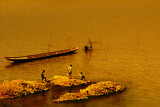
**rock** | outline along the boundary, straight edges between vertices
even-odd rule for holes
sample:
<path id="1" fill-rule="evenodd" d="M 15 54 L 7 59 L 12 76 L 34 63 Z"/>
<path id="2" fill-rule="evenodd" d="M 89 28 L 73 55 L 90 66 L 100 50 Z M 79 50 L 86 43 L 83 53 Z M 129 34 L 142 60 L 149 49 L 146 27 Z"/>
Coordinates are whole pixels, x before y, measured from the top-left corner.
<path id="1" fill-rule="evenodd" d="M 89 85 L 86 89 L 80 89 L 80 92 L 78 93 L 67 93 L 61 96 L 59 99 L 54 100 L 52 101 L 57 102 L 70 101 L 75 100 L 88 99 L 88 96 L 98 96 L 112 93 L 120 91 L 122 91 L 126 88 L 124 86 L 115 82 L 105 81 L 101 81 L 103 82 L 98 82 L 97 84 L 93 84 Z"/>
<path id="2" fill-rule="evenodd" d="M 50 79 L 50 83 L 51 83 L 55 85 L 64 86 L 68 87 L 77 86 L 81 85 L 88 84 L 88 82 L 78 79 L 69 79 L 69 77 L 63 76 L 54 76 L 54 77 Z"/>
<path id="3" fill-rule="evenodd" d="M 67 93 L 63 95 L 58 99 L 54 100 L 54 102 L 58 102 L 69 101 L 73 101 L 85 99 L 88 99 L 87 95 L 79 93 Z"/>
<path id="4" fill-rule="evenodd" d="M 0 98 L 11 98 L 18 97 L 24 95 L 32 94 L 36 92 L 45 91 L 49 89 L 46 87 L 46 83 L 36 82 L 38 81 L 33 81 L 17 80 L 11 80 L 13 81 L 8 81 L 2 82 L 4 83 L 0 85 Z"/>
<path id="5" fill-rule="evenodd" d="M 103 82 L 99 82 L 96 84 L 89 85 L 86 89 L 82 89 L 81 88 L 80 93 L 87 93 L 89 97 L 90 96 L 98 96 L 107 94 L 116 92 L 121 91 L 122 91 L 126 88 L 124 86 L 115 82 L 105 81 L 101 81 Z"/>
<path id="6" fill-rule="evenodd" d="M 34 81 L 17 80 L 7 81 L 3 82 L 3 84 L 0 84 L 0 98 L 12 98 L 21 96 L 31 94 L 38 92 L 44 91 L 48 90 L 47 86 L 54 85 L 64 86 L 68 87 L 79 86 L 84 84 L 85 85 L 92 84 L 85 89 L 80 89 L 80 92 L 76 93 L 67 93 L 61 96 L 57 99 L 53 101 L 55 102 L 72 101 L 86 99 L 88 99 L 89 96 L 98 96 L 112 93 L 122 91 L 125 89 L 125 86 L 122 85 L 115 82 L 108 81 L 104 81 L 96 83 L 91 83 L 93 82 L 87 81 L 88 82 L 78 79 L 69 79 L 68 77 L 62 76 L 55 76 L 48 81 L 51 83 L 45 82 L 45 83 Z"/>

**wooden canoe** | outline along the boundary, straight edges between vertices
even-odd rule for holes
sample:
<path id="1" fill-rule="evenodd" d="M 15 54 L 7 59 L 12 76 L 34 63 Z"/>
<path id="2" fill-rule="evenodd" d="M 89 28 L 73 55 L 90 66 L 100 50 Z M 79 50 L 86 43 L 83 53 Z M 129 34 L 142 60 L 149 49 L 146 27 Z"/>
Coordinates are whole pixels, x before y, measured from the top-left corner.
<path id="1" fill-rule="evenodd" d="M 11 61 L 15 61 L 15 62 L 19 61 L 23 61 L 32 60 L 46 58 L 54 56 L 57 56 L 67 54 L 74 52 L 79 49 L 76 47 L 74 48 L 68 49 L 56 51 L 45 53 L 38 54 L 32 55 L 23 56 L 17 57 L 6 57 L 4 58 Z"/>

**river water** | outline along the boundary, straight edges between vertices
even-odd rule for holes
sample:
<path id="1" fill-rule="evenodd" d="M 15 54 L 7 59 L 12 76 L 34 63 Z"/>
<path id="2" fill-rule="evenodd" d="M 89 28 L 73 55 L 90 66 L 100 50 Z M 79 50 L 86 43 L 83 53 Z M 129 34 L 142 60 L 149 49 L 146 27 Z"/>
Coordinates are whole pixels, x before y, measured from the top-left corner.
<path id="1" fill-rule="evenodd" d="M 17 107 L 26 106 L 34 107 L 36 106 L 49 107 L 53 106 L 60 107 L 73 107 L 77 106 L 92 107 L 107 107 L 105 106 L 114 107 L 139 107 L 143 106 L 148 107 L 160 107 L 160 71 L 160 30 L 159 32 L 160 24 L 160 13 L 159 0 L 75 0 L 30 0 L 0 0 L 0 83 L 6 80 L 10 80 L 19 79 L 41 81 L 40 75 L 43 69 L 46 69 L 47 80 L 55 75 L 59 75 L 66 76 L 67 67 L 71 64 L 73 65 L 73 77 L 77 77 L 82 70 L 87 80 L 98 81 L 114 81 L 123 84 L 128 88 L 123 92 L 104 97 L 92 98 L 87 101 L 68 103 L 53 103 L 52 100 L 57 91 L 61 94 L 67 91 L 69 89 L 63 90 L 57 90 L 54 87 L 49 91 L 44 94 L 31 95 L 20 98 L 0 100 L 0 106 L 19 106 Z M 48 45 L 50 45 L 49 51 L 65 49 L 77 46 L 80 49 L 74 54 L 33 61 L 32 62 L 20 63 L 15 64 L 4 59 L 5 56 L 19 56 L 28 55 L 46 52 L 48 51 Z M 85 53 L 83 47 L 88 44 L 90 38 L 93 46 L 93 50 Z"/>

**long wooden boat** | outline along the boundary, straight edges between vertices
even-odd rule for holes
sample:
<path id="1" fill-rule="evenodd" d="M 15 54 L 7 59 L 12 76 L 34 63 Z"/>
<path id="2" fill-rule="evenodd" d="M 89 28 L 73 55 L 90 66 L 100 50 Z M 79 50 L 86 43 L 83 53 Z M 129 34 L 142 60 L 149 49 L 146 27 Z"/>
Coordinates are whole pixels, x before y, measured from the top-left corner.
<path id="1" fill-rule="evenodd" d="M 75 51 L 79 49 L 76 47 L 74 48 L 68 49 L 56 51 L 44 53 L 32 55 L 23 56 L 17 57 L 5 57 L 5 59 L 12 61 L 18 62 L 19 61 L 23 61 L 32 60 L 46 58 L 54 56 L 57 56 L 67 54 L 75 52 Z"/>

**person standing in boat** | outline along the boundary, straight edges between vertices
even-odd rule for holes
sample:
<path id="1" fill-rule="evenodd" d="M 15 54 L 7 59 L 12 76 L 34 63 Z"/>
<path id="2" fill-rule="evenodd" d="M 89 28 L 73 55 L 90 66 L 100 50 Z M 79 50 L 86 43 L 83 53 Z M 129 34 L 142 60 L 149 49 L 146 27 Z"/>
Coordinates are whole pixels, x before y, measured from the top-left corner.
<path id="1" fill-rule="evenodd" d="M 86 46 L 83 48 L 87 51 L 88 50 L 88 46 Z"/>
<path id="2" fill-rule="evenodd" d="M 45 71 L 44 69 L 41 74 L 42 79 L 42 83 L 44 78 L 46 82 Z"/>
<path id="3" fill-rule="evenodd" d="M 68 78 L 72 78 L 72 66 L 71 64 L 68 68 L 68 73 L 66 74 L 70 77 Z"/>

